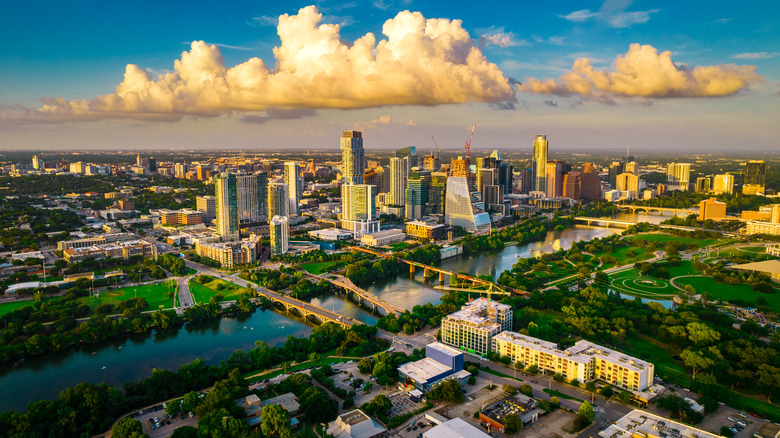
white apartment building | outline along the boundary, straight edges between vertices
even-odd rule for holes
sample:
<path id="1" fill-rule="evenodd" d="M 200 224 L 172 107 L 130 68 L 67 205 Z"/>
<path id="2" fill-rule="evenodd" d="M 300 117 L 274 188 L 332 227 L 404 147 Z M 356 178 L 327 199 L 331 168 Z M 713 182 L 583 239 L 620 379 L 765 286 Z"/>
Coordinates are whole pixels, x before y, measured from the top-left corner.
<path id="1" fill-rule="evenodd" d="M 503 331 L 511 330 L 513 314 L 511 306 L 492 301 L 483 297 L 469 302 L 460 310 L 445 317 L 441 324 L 441 339 L 443 343 L 475 353 L 484 355 L 491 350 L 492 338 Z"/>
<path id="2" fill-rule="evenodd" d="M 654 365 L 650 363 L 584 340 L 578 341 L 575 345 L 564 350 L 558 349 L 557 344 L 510 331 L 506 331 L 493 337 L 493 350 L 504 356 L 509 356 L 513 362 L 519 362 L 525 366 L 535 365 L 541 370 L 560 374 L 568 380 L 576 379 L 581 382 L 597 379 L 616 386 L 636 391 L 641 391 L 653 385 L 654 373 Z"/>

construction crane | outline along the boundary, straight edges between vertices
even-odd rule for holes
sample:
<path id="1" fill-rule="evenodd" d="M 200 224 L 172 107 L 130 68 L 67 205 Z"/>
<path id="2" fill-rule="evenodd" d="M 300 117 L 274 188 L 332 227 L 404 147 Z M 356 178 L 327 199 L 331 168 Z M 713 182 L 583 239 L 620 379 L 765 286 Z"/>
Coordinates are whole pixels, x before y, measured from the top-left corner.
<path id="1" fill-rule="evenodd" d="M 511 296 L 512 293 L 504 291 L 494 284 L 489 284 L 487 289 L 467 288 L 461 288 L 449 286 L 436 286 L 433 288 L 437 290 L 448 291 L 454 291 L 471 293 L 486 294 L 489 300 L 492 300 L 492 295 L 498 295 Z"/>
<path id="2" fill-rule="evenodd" d="M 440 159 L 440 149 L 436 141 L 434 136 L 432 134 L 431 136 L 433 141 L 435 146 L 436 146 L 437 152 L 437 159 L 441 160 Z"/>
<path id="3" fill-rule="evenodd" d="M 470 158 L 470 153 L 471 141 L 472 143 L 474 133 L 476 128 L 476 124 L 473 124 L 471 132 L 470 137 L 468 141 L 465 146 L 465 147 L 467 151 L 467 158 Z"/>

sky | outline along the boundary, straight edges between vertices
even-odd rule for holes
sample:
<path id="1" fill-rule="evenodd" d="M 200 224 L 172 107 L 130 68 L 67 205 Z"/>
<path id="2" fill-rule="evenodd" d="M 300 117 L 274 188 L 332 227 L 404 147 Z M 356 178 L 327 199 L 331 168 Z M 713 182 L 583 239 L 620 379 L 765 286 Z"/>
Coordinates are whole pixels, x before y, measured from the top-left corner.
<path id="1" fill-rule="evenodd" d="M 0 1 L 0 149 L 80 150 L 85 149 L 238 149 L 337 148 L 342 130 L 361 129 L 366 149 L 400 148 L 413 144 L 423 151 L 434 148 L 433 136 L 442 149 L 461 149 L 476 123 L 472 150 L 529 150 L 535 134 L 547 134 L 550 149 L 651 151 L 655 149 L 687 151 L 780 151 L 780 3 L 773 1 L 722 2 L 702 1 L 632 1 L 486 2 L 399 0 L 278 2 L 260 1 L 214 2 L 90 1 L 68 2 L 43 0 L 38 2 Z"/>

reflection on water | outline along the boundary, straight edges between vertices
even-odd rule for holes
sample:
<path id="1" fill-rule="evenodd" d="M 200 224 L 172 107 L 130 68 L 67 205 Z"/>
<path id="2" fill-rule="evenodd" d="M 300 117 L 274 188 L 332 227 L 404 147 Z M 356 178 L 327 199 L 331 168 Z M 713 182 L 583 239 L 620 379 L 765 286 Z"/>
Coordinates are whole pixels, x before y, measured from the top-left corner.
<path id="1" fill-rule="evenodd" d="M 206 364 L 215 365 L 238 349 L 246 350 L 254 347 L 257 340 L 273 345 L 281 345 L 288 336 L 307 337 L 312 329 L 301 318 L 296 319 L 271 311 L 258 310 L 250 315 L 187 324 L 177 332 L 171 332 L 137 335 L 122 339 L 86 346 L 79 349 L 26 360 L 17 367 L 9 366 L 0 367 L 0 411 L 15 410 L 25 410 L 28 403 L 36 400 L 56 398 L 62 389 L 83 382 L 106 383 L 121 387 L 125 381 L 136 380 L 150 376 L 154 368 L 173 370 L 198 358 L 203 359 Z"/>

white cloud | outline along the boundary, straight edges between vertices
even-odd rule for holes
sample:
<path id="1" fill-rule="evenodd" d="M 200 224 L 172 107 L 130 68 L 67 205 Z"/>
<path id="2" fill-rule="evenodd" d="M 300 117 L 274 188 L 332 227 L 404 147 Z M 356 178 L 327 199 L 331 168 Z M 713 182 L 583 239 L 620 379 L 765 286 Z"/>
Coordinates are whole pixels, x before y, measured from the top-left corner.
<path id="1" fill-rule="evenodd" d="M 578 22 L 582 22 L 586 21 L 591 18 L 595 17 L 599 14 L 597 12 L 593 12 L 587 9 L 575 11 L 565 15 L 559 15 L 559 17 L 563 18 L 569 21 Z"/>
<path id="2" fill-rule="evenodd" d="M 732 18 L 720 18 L 722 19 L 718 19 L 711 22 L 711 24 L 724 24 L 729 22 L 733 20 Z"/>
<path id="3" fill-rule="evenodd" d="M 619 12 L 614 15 L 607 18 L 610 27 L 617 28 L 628 28 L 635 24 L 643 24 L 650 20 L 650 14 L 659 12 L 659 8 L 654 10 L 627 12 Z"/>
<path id="4" fill-rule="evenodd" d="M 744 53 L 740 53 L 732 55 L 731 58 L 736 59 L 759 60 L 767 59 L 775 57 L 780 56 L 780 52 L 748 52 Z"/>
<path id="5" fill-rule="evenodd" d="M 533 40 L 539 43 L 544 43 L 554 45 L 564 45 L 564 41 L 565 37 L 564 36 L 556 35 L 545 39 L 545 38 L 538 35 L 533 35 Z"/>
<path id="6" fill-rule="evenodd" d="M 517 39 L 513 32 L 506 32 L 503 27 L 498 28 L 494 27 L 487 29 L 478 29 L 477 31 L 481 33 L 479 40 L 479 45 L 482 47 L 488 45 L 495 45 L 503 48 L 515 46 L 524 46 L 531 45 L 526 41 L 521 39 Z"/>
<path id="7" fill-rule="evenodd" d="M 660 53 L 650 45 L 631 44 L 628 52 L 623 56 L 618 56 L 614 62 L 614 72 L 596 71 L 589 58 L 581 58 L 575 61 L 571 70 L 556 79 L 541 80 L 531 77 L 518 88 L 522 91 L 563 96 L 571 96 L 576 95 L 605 103 L 614 103 L 614 98 L 627 97 L 653 98 L 696 97 L 714 97 L 732 95 L 754 83 L 763 81 L 762 77 L 756 73 L 754 66 L 739 66 L 732 64 L 709 66 L 698 66 L 691 68 L 676 65 L 671 58 L 671 53 L 667 51 Z"/>
<path id="8" fill-rule="evenodd" d="M 278 25 L 278 17 L 273 16 L 263 15 L 265 16 L 253 17 L 251 22 L 249 24 L 257 26 L 274 26 L 274 27 Z"/>
<path id="9" fill-rule="evenodd" d="M 174 72 L 154 77 L 135 64 L 127 64 L 124 80 L 113 93 L 92 99 L 68 101 L 62 98 L 46 98 L 42 107 L 23 114 L 6 114 L 2 117 L 43 118 L 53 121 L 90 120 L 105 118 L 178 119 L 181 115 L 212 116 L 234 112 L 262 111 L 271 108 L 351 109 L 396 105 L 433 105 L 470 102 L 496 102 L 514 99 L 514 90 L 509 80 L 496 65 L 487 60 L 458 20 L 426 19 L 418 12 L 403 11 L 384 23 L 382 31 L 386 38 L 378 41 L 371 32 L 351 43 L 341 40 L 339 25 L 322 24 L 322 15 L 313 5 L 300 10 L 297 15 L 280 15 L 277 32 L 282 43 L 273 50 L 275 62 L 267 64 L 260 58 L 252 58 L 231 68 L 226 67 L 219 47 L 198 40 L 174 62 Z"/>

